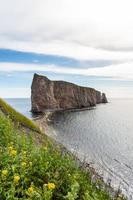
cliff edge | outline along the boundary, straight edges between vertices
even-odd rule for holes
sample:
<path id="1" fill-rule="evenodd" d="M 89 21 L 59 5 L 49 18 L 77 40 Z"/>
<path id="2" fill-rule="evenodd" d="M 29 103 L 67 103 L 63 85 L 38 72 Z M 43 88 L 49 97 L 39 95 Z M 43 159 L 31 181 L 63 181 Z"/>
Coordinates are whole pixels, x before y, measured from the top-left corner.
<path id="1" fill-rule="evenodd" d="M 101 94 L 101 92 L 96 90 L 92 88 L 84 87 L 79 86 L 75 84 L 63 81 L 53 81 L 49 80 L 46 76 L 42 76 L 37 74 L 34 74 L 33 82 L 32 83 L 31 90 L 32 112 L 36 113 L 43 112 L 46 110 L 53 110 L 78 109 L 95 106 L 99 103 L 107 103 L 107 99 L 105 93 Z"/>

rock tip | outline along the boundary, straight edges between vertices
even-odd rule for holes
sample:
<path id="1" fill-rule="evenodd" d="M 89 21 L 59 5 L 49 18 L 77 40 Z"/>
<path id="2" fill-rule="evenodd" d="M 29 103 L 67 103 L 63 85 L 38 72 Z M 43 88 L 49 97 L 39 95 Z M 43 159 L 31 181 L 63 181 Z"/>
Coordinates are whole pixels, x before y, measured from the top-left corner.
<path id="1" fill-rule="evenodd" d="M 108 101 L 105 93 L 102 93 L 102 103 L 108 103 Z"/>

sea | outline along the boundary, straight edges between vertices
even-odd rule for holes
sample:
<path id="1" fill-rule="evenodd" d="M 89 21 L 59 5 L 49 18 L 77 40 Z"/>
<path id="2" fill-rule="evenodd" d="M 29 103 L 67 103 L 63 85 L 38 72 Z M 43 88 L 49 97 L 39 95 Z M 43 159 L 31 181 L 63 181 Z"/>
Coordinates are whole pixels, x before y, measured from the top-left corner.
<path id="1" fill-rule="evenodd" d="M 109 99 L 109 104 L 100 104 L 95 107 L 91 109 L 85 110 L 57 112 L 55 112 L 49 124 L 48 133 L 50 137 L 52 137 L 60 143 L 64 145 L 67 149 L 71 151 L 78 157 L 83 161 L 88 163 L 95 168 L 98 173 L 103 177 L 106 182 L 110 182 L 113 187 L 121 189 L 124 194 L 127 195 L 128 199 L 133 199 L 133 99 Z M 33 117 L 30 111 L 31 109 L 31 104 L 30 99 L 6 99 L 7 102 L 20 112 L 30 118 Z"/>

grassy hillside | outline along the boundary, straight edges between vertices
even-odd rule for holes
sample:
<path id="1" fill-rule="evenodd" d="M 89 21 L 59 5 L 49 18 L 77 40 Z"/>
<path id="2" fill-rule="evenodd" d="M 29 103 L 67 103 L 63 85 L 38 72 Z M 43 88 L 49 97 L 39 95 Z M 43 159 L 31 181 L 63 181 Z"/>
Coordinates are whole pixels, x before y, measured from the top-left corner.
<path id="1" fill-rule="evenodd" d="M 17 112 L 2 100 L 0 100 L 0 104 L 2 112 L 0 112 L 0 200 L 16 200 L 20 199 L 27 200 L 25 199 L 34 200 L 100 200 L 111 200 L 111 198 L 103 188 L 100 181 L 94 184 L 92 183 L 91 178 L 88 173 L 83 171 L 77 167 L 76 163 L 70 155 L 62 154 L 60 150 L 53 143 L 48 141 L 45 136 L 41 135 L 41 143 L 38 145 L 34 142 L 34 138 L 35 134 L 40 136 L 38 132 L 39 130 L 34 123 Z M 17 129 L 16 123 L 19 123 L 25 127 L 27 127 L 27 131 L 23 131 L 18 127 Z M 125 198 L 120 197 L 116 197 L 115 200 L 121 200 Z"/>
<path id="2" fill-rule="evenodd" d="M 34 122 L 30 120 L 26 117 L 18 112 L 14 109 L 2 99 L 0 97 L 0 111 L 1 109 L 3 113 L 8 116 L 15 122 L 27 128 L 31 128 L 30 129 L 35 131 L 40 132 L 40 131 L 39 127 L 36 126 Z"/>

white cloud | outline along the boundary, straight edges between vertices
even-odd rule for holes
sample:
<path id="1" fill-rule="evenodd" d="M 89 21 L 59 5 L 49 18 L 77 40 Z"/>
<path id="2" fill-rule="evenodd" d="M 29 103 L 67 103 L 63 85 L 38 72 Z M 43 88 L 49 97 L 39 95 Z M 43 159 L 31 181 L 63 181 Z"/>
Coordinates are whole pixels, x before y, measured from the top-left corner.
<path id="1" fill-rule="evenodd" d="M 88 76 L 111 77 L 114 79 L 133 80 L 133 11 L 132 13 L 133 4 L 133 0 L 55 0 L 24 0 L 20 1 L 16 0 L 0 0 L 0 48 L 6 48 L 30 52 L 67 56 L 83 60 L 106 60 L 119 61 L 116 66 L 115 64 L 109 66 L 98 68 L 78 69 L 52 65 L 39 65 L 35 59 L 35 65 L 26 64 L 4 63 L 0 63 L 0 72 L 5 72 L 9 73 L 15 71 L 36 71 L 38 72 L 45 71 L 68 74 L 75 74 Z M 29 96 L 30 92 L 27 88 L 13 89 L 8 89 L 8 94 L 6 90 L 1 90 L 0 96 L 5 97 L 8 95 L 13 96 L 15 95 L 21 97 L 22 93 L 25 96 Z M 125 95 L 132 95 L 130 87 L 128 92 L 126 88 L 106 89 L 104 85 L 106 92 L 112 92 L 112 95 L 118 95 L 117 92 L 122 96 L 124 91 Z"/>
<path id="2" fill-rule="evenodd" d="M 85 69 L 79 68 L 70 68 L 53 65 L 47 65 L 31 64 L 27 64 L 9 63 L 0 63 L 0 72 L 6 72 L 8 73 L 17 71 L 15 72 L 52 72 L 62 74 L 74 74 L 88 76 L 107 77 L 113 78 L 114 79 L 133 80 L 133 62 L 129 62 L 129 63 L 120 64 L 116 64 L 98 68 L 89 68 Z"/>
<path id="3" fill-rule="evenodd" d="M 133 60 L 133 15 L 132 10 L 133 4 L 132 0 L 94 0 L 47 0 L 25 0 L 21 1 L 15 0 L 0 0 L 0 47 L 28 51 L 61 55 L 63 55 L 81 59 L 103 59 L 126 60 Z"/>

